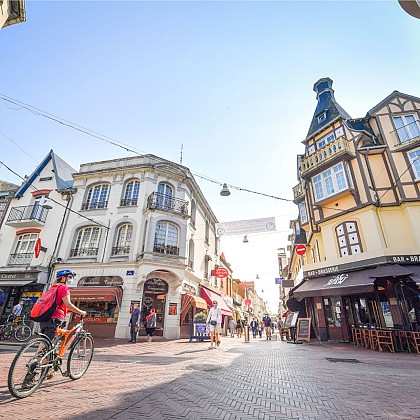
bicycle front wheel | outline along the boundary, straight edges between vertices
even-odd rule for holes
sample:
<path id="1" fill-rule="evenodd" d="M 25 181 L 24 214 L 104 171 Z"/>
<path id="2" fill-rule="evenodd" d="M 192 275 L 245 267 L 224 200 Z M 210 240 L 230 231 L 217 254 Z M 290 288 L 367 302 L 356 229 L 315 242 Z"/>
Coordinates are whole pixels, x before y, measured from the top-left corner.
<path id="1" fill-rule="evenodd" d="M 27 340 L 31 337 L 32 333 L 32 331 L 30 327 L 26 325 L 20 325 L 15 331 L 15 336 L 16 340 L 22 342 Z"/>
<path id="2" fill-rule="evenodd" d="M 52 362 L 51 344 L 44 338 L 40 337 L 35 339 L 24 345 L 19 349 L 10 367 L 8 375 L 8 388 L 11 394 L 17 398 L 23 398 L 27 397 L 33 393 L 38 389 L 45 377 L 49 368 L 45 366 Z"/>
<path id="3" fill-rule="evenodd" d="M 86 372 L 88 369 L 92 359 L 94 351 L 94 343 L 93 339 L 91 335 L 86 335 L 77 339 L 69 354 L 67 365 L 67 371 L 71 379 L 74 380 L 80 379 Z"/>

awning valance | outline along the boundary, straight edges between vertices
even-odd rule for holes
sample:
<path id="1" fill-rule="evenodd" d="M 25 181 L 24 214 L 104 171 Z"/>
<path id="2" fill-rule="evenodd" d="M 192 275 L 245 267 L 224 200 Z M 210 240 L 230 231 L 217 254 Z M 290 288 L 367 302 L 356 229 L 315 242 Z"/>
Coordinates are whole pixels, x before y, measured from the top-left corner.
<path id="1" fill-rule="evenodd" d="M 183 321 L 190 307 L 192 306 L 199 309 L 207 309 L 207 304 L 205 300 L 198 296 L 193 295 L 189 294 L 184 294 L 182 295 L 181 306 L 181 322 Z"/>
<path id="2" fill-rule="evenodd" d="M 402 266 L 398 264 L 387 264 L 385 265 L 381 265 L 375 268 L 369 277 L 375 278 L 396 277 L 402 277 L 407 276 L 413 274 L 412 266 Z"/>
<path id="3" fill-rule="evenodd" d="M 0 287 L 5 286 L 24 286 L 31 283 L 35 283 L 32 281 L 21 281 L 18 280 L 14 281 L 1 281 L 0 283 Z"/>
<path id="4" fill-rule="evenodd" d="M 308 280 L 293 291 L 293 296 L 301 299 L 301 298 L 317 296 L 343 296 L 355 294 L 361 294 L 374 292 L 374 284 L 375 278 L 371 277 L 375 269 L 366 269 L 363 270 L 345 273 L 314 278 Z"/>
<path id="5" fill-rule="evenodd" d="M 410 274 L 409 276 L 416 284 L 420 286 L 420 265 L 411 265 L 413 266 L 409 266 L 409 267 L 413 274 Z"/>
<path id="6" fill-rule="evenodd" d="M 201 297 L 206 301 L 208 306 L 213 306 L 213 301 L 217 301 L 218 302 L 218 306 L 221 310 L 223 315 L 229 316 L 233 316 L 233 314 L 231 310 L 227 305 L 223 298 L 219 295 L 203 287 L 201 289 Z"/>
<path id="7" fill-rule="evenodd" d="M 70 296 L 72 300 L 85 301 L 107 301 L 109 302 L 116 301 L 119 307 L 121 302 L 123 291 L 118 287 L 90 287 L 75 287 L 70 289 Z"/>

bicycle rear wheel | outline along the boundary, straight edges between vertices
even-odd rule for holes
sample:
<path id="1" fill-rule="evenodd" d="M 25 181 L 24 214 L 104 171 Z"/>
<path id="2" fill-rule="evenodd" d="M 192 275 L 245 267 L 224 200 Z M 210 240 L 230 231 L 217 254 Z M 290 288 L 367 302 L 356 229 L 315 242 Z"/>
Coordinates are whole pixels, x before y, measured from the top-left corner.
<path id="1" fill-rule="evenodd" d="M 32 331 L 30 327 L 26 325 L 20 325 L 15 331 L 15 336 L 16 340 L 22 342 L 27 340 L 31 337 L 32 333 Z"/>
<path id="2" fill-rule="evenodd" d="M 23 398 L 27 397 L 36 391 L 39 387 L 44 379 L 49 368 L 44 366 L 52 361 L 51 345 L 49 341 L 41 337 L 32 340 L 28 343 L 22 346 L 17 353 L 10 367 L 8 375 L 8 388 L 11 394 L 17 398 Z"/>
<path id="3" fill-rule="evenodd" d="M 80 338 L 77 338 L 75 343 L 70 352 L 67 363 L 67 371 L 69 376 L 72 380 L 76 380 L 80 378 L 85 374 L 88 369 L 92 359 L 94 351 L 94 343 L 93 339 L 91 335 L 85 335 Z"/>
<path id="4" fill-rule="evenodd" d="M 6 325 L 3 330 L 3 338 L 7 340 L 8 339 L 12 336 L 13 332 L 13 328 L 12 325 Z"/>

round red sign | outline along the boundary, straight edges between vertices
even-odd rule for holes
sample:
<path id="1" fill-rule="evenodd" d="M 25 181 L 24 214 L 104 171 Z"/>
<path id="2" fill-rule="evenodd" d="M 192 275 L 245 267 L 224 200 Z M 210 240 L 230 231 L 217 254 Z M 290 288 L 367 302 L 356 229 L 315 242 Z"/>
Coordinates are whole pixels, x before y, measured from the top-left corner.
<path id="1" fill-rule="evenodd" d="M 306 252 L 306 246 L 302 244 L 301 244 L 296 247 L 296 253 L 299 255 L 304 255 Z"/>
<path id="2" fill-rule="evenodd" d="M 214 275 L 219 278 L 224 278 L 228 276 L 228 270 L 224 268 L 218 268 L 214 270 Z"/>
<path id="3" fill-rule="evenodd" d="M 41 240 L 42 239 L 38 238 L 35 244 L 34 250 L 35 258 L 38 258 L 41 250 Z"/>
<path id="4" fill-rule="evenodd" d="M 246 305 L 249 306 L 251 305 L 251 300 L 249 299 L 248 298 L 245 302 Z"/>

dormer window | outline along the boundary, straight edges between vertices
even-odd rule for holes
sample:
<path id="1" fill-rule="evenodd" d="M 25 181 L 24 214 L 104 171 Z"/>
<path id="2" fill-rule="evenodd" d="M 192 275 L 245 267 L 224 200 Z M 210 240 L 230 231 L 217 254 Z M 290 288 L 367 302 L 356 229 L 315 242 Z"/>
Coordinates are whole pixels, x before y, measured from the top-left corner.
<path id="1" fill-rule="evenodd" d="M 325 110 L 324 112 L 317 116 L 317 122 L 320 123 L 326 120 L 327 114 L 327 113 Z"/>

